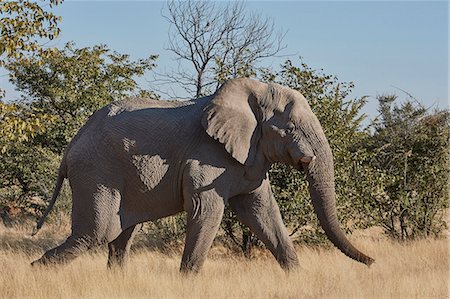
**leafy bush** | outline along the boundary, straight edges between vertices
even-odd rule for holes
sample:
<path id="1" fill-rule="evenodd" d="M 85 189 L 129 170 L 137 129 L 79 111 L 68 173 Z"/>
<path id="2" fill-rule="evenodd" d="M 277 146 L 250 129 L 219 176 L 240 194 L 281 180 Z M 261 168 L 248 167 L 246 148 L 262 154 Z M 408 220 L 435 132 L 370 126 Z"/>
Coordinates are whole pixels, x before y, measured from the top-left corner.
<path id="1" fill-rule="evenodd" d="M 34 146 L 33 139 L 39 134 L 43 134 L 47 126 L 54 121 L 53 117 L 38 110 L 30 109 L 26 105 L 10 104 L 0 102 L 0 148 L 1 152 L 0 161 L 0 209 L 11 208 L 19 206 L 23 210 L 31 211 L 28 208 L 37 208 L 44 203 L 42 200 L 37 200 L 41 194 L 48 194 L 48 189 L 53 183 L 53 177 L 54 173 L 57 168 L 58 156 L 46 149 L 40 146 Z M 16 204 L 10 203 L 13 198 Z"/>
<path id="2" fill-rule="evenodd" d="M 373 196 L 368 198 L 366 209 L 373 218 L 374 224 L 382 226 L 388 235 L 402 240 L 430 236 L 437 236 L 447 227 L 444 219 L 449 197 L 448 187 L 449 179 L 449 111 L 435 111 L 430 113 L 419 103 L 415 103 L 413 99 L 409 99 L 400 105 L 395 105 L 396 96 L 379 96 L 379 103 L 380 116 L 373 124 L 374 133 L 365 145 L 367 149 L 374 153 L 369 163 L 373 169 L 383 172 L 383 188 Z"/>
<path id="3" fill-rule="evenodd" d="M 184 240 L 186 231 L 186 213 L 181 213 L 176 215 L 160 219 L 142 224 L 139 228 L 140 231 L 144 233 L 145 237 L 142 240 L 145 246 L 149 247 L 148 246 L 165 250 L 170 249 L 172 245 L 176 247 L 181 245 Z"/>
<path id="4" fill-rule="evenodd" d="M 105 46 L 97 46 L 78 49 L 68 42 L 62 50 L 53 49 L 26 59 L 12 61 L 5 66 L 10 72 L 10 80 L 22 94 L 22 100 L 8 103 L 0 102 L 0 149 L 2 153 L 0 160 L 0 206 L 31 206 L 30 198 L 48 199 L 52 191 L 61 156 L 68 143 L 92 113 L 109 102 L 133 95 L 152 94 L 139 88 L 135 80 L 136 76 L 141 76 L 153 67 L 156 56 L 132 62 L 127 55 L 112 52 Z M 44 202 L 39 206 L 32 205 L 37 210 L 43 209 Z M 68 203 L 62 203 L 61 207 L 68 208 Z"/>
<path id="5" fill-rule="evenodd" d="M 145 59 L 131 62 L 128 55 L 112 52 L 104 45 L 82 48 L 75 48 L 73 43 L 67 43 L 63 49 L 53 49 L 50 55 L 37 55 L 30 59 L 14 62 L 7 65 L 11 77 L 11 81 L 19 91 L 23 92 L 22 102 L 49 115 L 53 116 L 56 120 L 46 129 L 45 134 L 36 137 L 35 142 L 41 144 L 56 153 L 61 154 L 69 142 L 90 115 L 103 106 L 113 101 L 129 96 L 144 93 L 138 87 L 134 77 L 144 75 L 146 71 L 154 67 L 153 61 L 158 57 L 153 55 Z"/>

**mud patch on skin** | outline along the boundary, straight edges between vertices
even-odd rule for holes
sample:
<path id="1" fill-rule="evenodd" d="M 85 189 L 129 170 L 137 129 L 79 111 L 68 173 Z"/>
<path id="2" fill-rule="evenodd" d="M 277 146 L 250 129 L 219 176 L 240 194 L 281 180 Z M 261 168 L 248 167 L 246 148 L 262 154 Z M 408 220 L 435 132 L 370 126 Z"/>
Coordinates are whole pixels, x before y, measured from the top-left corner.
<path id="1" fill-rule="evenodd" d="M 140 191 L 144 192 L 152 189 L 156 187 L 161 181 L 166 174 L 168 170 L 169 166 L 166 162 L 166 160 L 157 155 L 149 156 L 151 155 L 141 155 L 137 156 L 133 156 L 132 162 L 136 169 L 139 175 L 140 180 L 146 188 Z"/>
<path id="2" fill-rule="evenodd" d="M 125 137 L 125 138 L 122 139 L 123 145 L 123 147 L 126 152 L 130 152 L 130 150 L 136 146 L 136 140 L 129 139 Z"/>

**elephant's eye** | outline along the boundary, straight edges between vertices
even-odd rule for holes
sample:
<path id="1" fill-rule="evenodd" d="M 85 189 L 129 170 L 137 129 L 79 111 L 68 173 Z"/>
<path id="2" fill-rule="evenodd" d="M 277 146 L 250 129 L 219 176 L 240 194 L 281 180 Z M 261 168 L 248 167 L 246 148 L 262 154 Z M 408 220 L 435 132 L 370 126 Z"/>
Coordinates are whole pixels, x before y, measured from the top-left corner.
<path id="1" fill-rule="evenodd" d="M 290 122 L 287 124 L 287 131 L 291 133 L 295 130 L 295 126 L 294 123 Z"/>

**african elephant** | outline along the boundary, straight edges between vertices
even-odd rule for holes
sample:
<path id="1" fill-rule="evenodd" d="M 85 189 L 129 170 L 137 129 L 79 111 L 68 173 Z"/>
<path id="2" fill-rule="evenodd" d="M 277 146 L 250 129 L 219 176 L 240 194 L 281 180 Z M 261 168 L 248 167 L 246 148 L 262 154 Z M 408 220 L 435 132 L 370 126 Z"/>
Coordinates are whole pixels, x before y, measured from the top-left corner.
<path id="1" fill-rule="evenodd" d="M 54 193 L 48 208 L 38 227 L 53 206 L 65 177 L 69 179 L 73 197 L 72 218 L 72 233 L 63 244 L 46 252 L 44 256 L 33 263 L 63 262 L 71 260 L 87 249 L 101 243 L 109 243 L 109 265 L 122 264 L 127 254 L 135 225 L 175 214 L 185 210 L 187 214 L 187 232 L 181 267 L 182 272 L 199 271 L 220 225 L 225 205 L 229 204 L 240 220 L 251 229 L 273 254 L 283 269 L 290 270 L 298 265 L 297 256 L 272 193 L 267 173 L 272 163 L 281 162 L 305 171 L 314 208 L 323 229 L 333 244 L 349 257 L 370 266 L 374 260 L 357 250 L 348 240 L 339 226 L 335 203 L 335 188 L 332 152 L 318 120 L 311 110 L 306 100 L 299 92 L 274 84 L 267 84 L 249 79 L 236 79 L 225 82 L 215 94 L 190 101 L 160 101 L 135 98 L 114 102 L 94 113 L 70 143 L 63 157 Z"/>

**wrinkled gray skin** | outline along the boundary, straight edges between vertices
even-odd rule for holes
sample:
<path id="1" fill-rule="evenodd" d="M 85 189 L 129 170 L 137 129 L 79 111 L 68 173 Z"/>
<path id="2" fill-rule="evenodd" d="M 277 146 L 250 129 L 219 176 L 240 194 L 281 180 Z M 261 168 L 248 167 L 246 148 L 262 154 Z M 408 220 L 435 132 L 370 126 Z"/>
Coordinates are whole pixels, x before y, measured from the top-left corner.
<path id="1" fill-rule="evenodd" d="M 107 242 L 109 247 L 109 266 L 124 264 L 136 224 L 176 214 L 183 210 L 187 212 L 187 229 L 185 246 L 181 264 L 181 272 L 198 271 L 203 263 L 221 222 L 225 205 L 229 203 L 239 219 L 251 229 L 273 254 L 283 269 L 290 270 L 298 265 L 297 257 L 270 188 L 267 172 L 273 162 L 282 162 L 306 171 L 313 204 L 321 224 L 329 239 L 349 257 L 370 266 L 373 260 L 353 247 L 340 229 L 336 213 L 334 176 L 332 153 L 318 120 L 301 94 L 296 91 L 274 84 L 265 84 L 248 79 L 236 79 L 227 82 L 213 95 L 190 102 L 175 102 L 132 99 L 113 103 L 96 112 L 71 142 L 63 158 L 57 185 L 49 210 L 54 203 L 64 177 L 69 179 L 73 195 L 72 220 L 72 234 L 62 245 L 50 250 L 35 263 L 61 262 L 71 260 L 90 247 Z"/>

